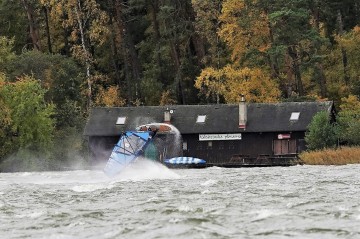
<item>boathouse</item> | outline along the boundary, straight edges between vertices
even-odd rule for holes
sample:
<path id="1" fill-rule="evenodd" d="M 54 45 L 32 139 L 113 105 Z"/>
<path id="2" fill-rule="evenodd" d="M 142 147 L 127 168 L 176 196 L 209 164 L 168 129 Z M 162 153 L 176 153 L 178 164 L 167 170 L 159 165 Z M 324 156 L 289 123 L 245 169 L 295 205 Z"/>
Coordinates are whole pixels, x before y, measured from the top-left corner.
<path id="1" fill-rule="evenodd" d="M 288 165 L 301 152 L 307 148 L 304 139 L 306 130 L 314 115 L 321 111 L 327 111 L 331 119 L 335 119 L 335 111 L 333 103 L 329 101 L 323 102 L 295 102 L 273 103 L 247 103 L 243 100 L 238 104 L 191 105 L 151 106 L 102 108 L 93 108 L 86 124 L 84 135 L 88 136 L 89 148 L 92 159 L 98 162 L 106 161 L 109 156 L 114 145 L 118 140 L 122 132 L 133 130 L 140 125 L 158 122 L 164 122 L 174 125 L 180 132 L 182 137 L 181 146 L 182 150 L 179 154 L 205 159 L 209 165 L 226 166 L 261 166 Z"/>

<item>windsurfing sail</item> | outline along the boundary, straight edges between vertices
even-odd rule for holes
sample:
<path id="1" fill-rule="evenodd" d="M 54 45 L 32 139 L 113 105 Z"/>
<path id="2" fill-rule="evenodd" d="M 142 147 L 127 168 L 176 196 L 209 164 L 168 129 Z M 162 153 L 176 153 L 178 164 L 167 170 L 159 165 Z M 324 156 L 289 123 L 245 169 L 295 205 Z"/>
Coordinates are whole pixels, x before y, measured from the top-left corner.
<path id="1" fill-rule="evenodd" d="M 152 139 L 151 132 L 147 131 L 143 132 L 128 131 L 122 135 L 117 144 L 116 144 L 104 169 L 105 174 L 110 177 L 114 177 L 127 167 L 130 164 L 135 161 L 138 157 L 142 155 L 146 147 L 151 140 Z"/>

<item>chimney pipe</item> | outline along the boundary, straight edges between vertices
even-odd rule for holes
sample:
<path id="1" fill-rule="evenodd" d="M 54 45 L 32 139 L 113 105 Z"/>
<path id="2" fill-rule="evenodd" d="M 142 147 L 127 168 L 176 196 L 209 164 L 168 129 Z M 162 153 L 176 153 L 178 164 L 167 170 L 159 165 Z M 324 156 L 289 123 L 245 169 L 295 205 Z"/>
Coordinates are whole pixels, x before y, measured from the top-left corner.
<path id="1" fill-rule="evenodd" d="M 166 123 L 170 124 L 171 120 L 171 114 L 169 109 L 167 108 L 164 112 L 164 123 Z"/>
<path id="2" fill-rule="evenodd" d="M 247 107 L 244 95 L 241 95 L 241 99 L 239 105 L 239 128 L 246 130 L 247 116 Z"/>

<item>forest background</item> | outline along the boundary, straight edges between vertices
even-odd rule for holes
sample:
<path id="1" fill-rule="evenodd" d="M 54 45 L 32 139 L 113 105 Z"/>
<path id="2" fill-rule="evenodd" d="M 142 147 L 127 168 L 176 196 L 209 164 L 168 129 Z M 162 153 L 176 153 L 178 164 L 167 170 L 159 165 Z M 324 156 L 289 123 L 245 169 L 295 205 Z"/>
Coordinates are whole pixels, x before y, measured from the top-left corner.
<path id="1" fill-rule="evenodd" d="M 359 144 L 360 138 L 352 132 L 359 132 L 360 94 L 360 4 L 357 0 L 135 0 L 0 0 L 0 171 L 55 169 L 70 167 L 75 163 L 86 164 L 86 143 L 82 137 L 85 121 L 91 107 L 102 106 L 123 106 L 228 103 L 238 102 L 241 94 L 250 102 L 309 101 L 318 100 L 333 100 L 341 112 L 340 124 L 347 126 L 341 135 L 341 141 Z"/>

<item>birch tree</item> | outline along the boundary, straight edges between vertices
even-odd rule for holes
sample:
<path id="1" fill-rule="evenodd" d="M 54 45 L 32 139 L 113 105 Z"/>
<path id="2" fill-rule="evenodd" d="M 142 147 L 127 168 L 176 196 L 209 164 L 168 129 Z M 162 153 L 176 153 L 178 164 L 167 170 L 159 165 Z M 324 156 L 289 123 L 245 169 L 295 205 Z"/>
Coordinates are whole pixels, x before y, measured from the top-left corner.
<path id="1" fill-rule="evenodd" d="M 72 56 L 85 66 L 86 82 L 87 88 L 86 92 L 88 108 L 92 106 L 93 90 L 93 82 L 96 77 L 96 73 L 94 69 L 94 64 L 96 61 L 93 52 L 91 48 L 97 44 L 102 44 L 104 43 L 109 32 L 107 27 L 108 17 L 104 12 L 100 10 L 98 3 L 94 0 L 41 0 L 43 4 L 51 7 L 50 16 L 55 19 L 65 28 L 70 30 L 70 41 L 73 42 L 71 49 L 72 51 Z"/>

